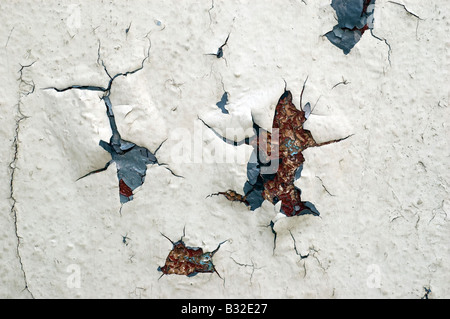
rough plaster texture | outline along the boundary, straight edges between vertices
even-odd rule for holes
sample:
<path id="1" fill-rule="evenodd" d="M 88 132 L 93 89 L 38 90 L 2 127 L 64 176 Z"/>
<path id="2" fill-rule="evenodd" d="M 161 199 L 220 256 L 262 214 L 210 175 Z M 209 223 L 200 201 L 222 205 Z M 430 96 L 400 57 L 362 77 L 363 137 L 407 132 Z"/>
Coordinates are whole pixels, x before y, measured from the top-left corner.
<path id="1" fill-rule="evenodd" d="M 6 298 L 207 298 L 419 298 L 425 295 L 424 287 L 431 289 L 430 298 L 450 298 L 450 236 L 449 93 L 449 2 L 445 0 L 425 1 L 403 0 L 404 7 L 386 0 L 376 0 L 374 34 L 365 34 L 348 56 L 322 36 L 337 23 L 329 0 L 303 1 L 204 1 L 0 1 L 0 80 L 0 132 L 4 147 L 1 153 L 0 296 Z M 318 102 L 306 125 L 318 142 L 355 134 L 343 142 L 304 151 L 306 160 L 299 184 L 304 199 L 314 203 L 322 215 L 278 218 L 277 208 L 266 202 L 253 213 L 243 204 L 229 202 L 223 197 L 206 198 L 209 194 L 226 189 L 240 190 L 246 179 L 246 164 L 252 147 L 226 145 L 197 119 L 199 115 L 216 129 L 251 127 L 251 112 L 260 126 L 270 129 L 277 100 L 284 90 L 284 78 L 297 106 L 303 82 L 309 76 L 303 101 Z M 109 79 L 101 63 L 102 59 L 110 74 L 132 70 L 140 66 L 151 40 L 150 56 L 140 72 L 115 80 L 110 95 L 121 137 L 153 151 L 165 140 L 157 159 L 185 178 L 177 178 L 162 166 L 148 165 L 145 183 L 136 191 L 133 201 L 121 206 L 115 164 L 103 172 L 75 181 L 90 171 L 103 167 L 110 157 L 98 144 L 101 139 L 108 141 L 111 133 L 100 92 L 69 90 L 61 93 L 44 88 L 77 85 L 107 85 Z M 178 241 L 186 227 L 185 244 L 211 251 L 222 241 L 228 240 L 214 256 L 214 263 L 223 280 L 214 273 L 194 276 L 163 276 L 158 272 L 172 246 L 160 233 Z M 228 91 L 228 114 L 222 113 L 215 103 Z M 237 159 L 228 163 L 212 155 L 214 147 Z M 206 54 L 216 52 L 231 31 L 222 59 Z M 191 147 L 176 155 L 183 137 Z M 270 226 L 272 220 L 277 234 L 276 249 Z"/>

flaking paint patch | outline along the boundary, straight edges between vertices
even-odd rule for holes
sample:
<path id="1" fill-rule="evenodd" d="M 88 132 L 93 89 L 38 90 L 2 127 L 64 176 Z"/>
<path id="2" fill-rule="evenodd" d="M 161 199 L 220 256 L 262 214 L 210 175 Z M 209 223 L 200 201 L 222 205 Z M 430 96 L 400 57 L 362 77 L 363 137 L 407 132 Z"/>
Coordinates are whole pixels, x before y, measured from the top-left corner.
<path id="1" fill-rule="evenodd" d="M 302 127 L 311 112 L 310 106 L 303 109 L 300 104 L 300 111 L 292 102 L 292 93 L 285 88 L 285 92 L 281 96 L 277 104 L 271 132 L 259 127 L 253 120 L 253 128 L 255 135 L 238 142 L 229 140 L 219 134 L 203 121 L 203 123 L 225 142 L 237 146 L 244 144 L 251 145 L 254 149 L 247 166 L 247 181 L 244 186 L 244 196 L 233 190 L 211 194 L 225 196 L 228 200 L 241 202 L 250 207 L 252 211 L 260 207 L 265 199 L 275 205 L 281 201 L 280 212 L 289 217 L 308 214 L 320 215 L 314 204 L 301 200 L 301 190 L 295 186 L 294 182 L 300 178 L 305 160 L 302 153 L 307 148 L 321 146 L 341 141 L 349 137 L 318 143 L 314 139 L 310 131 Z M 306 80 L 302 92 L 306 86 Z"/>
<path id="2" fill-rule="evenodd" d="M 333 0 L 331 5 L 336 12 L 338 20 L 338 24 L 334 26 L 333 30 L 325 34 L 329 41 L 342 50 L 347 55 L 351 50 L 360 40 L 365 31 L 372 28 L 373 20 L 373 13 L 375 4 L 375 0 Z"/>
<path id="3" fill-rule="evenodd" d="M 219 249 L 222 244 L 226 242 L 226 241 L 220 243 L 214 251 L 204 253 L 202 248 L 198 247 L 190 247 L 185 244 L 183 240 L 184 234 L 178 242 L 174 242 L 163 234 L 161 234 L 171 242 L 173 246 L 166 259 L 164 266 L 158 267 L 158 271 L 164 273 L 160 276 L 173 274 L 178 275 L 184 275 L 189 277 L 193 277 L 199 273 L 216 273 L 220 276 L 213 263 L 212 258 Z"/>
<path id="4" fill-rule="evenodd" d="M 104 168 L 93 171 L 85 175 L 81 178 L 106 170 L 112 162 L 116 162 L 117 171 L 117 175 L 119 182 L 120 203 L 125 203 L 133 199 L 133 191 L 144 183 L 148 164 L 158 164 L 155 154 L 154 154 L 145 148 L 128 141 L 122 139 L 117 128 L 111 102 L 108 96 L 104 96 L 103 99 L 105 103 L 107 111 L 107 115 L 109 119 L 112 133 L 109 143 L 101 140 L 99 144 L 106 151 L 111 154 L 112 159 L 106 164 Z"/>

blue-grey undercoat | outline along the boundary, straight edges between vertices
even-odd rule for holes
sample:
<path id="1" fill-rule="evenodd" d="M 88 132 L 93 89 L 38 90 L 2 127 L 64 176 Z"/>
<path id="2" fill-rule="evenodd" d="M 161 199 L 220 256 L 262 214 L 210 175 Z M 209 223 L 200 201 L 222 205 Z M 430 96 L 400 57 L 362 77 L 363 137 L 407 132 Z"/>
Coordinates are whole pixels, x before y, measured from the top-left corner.
<path id="1" fill-rule="evenodd" d="M 112 132 L 112 135 L 109 143 L 102 140 L 98 143 L 102 148 L 110 154 L 112 159 L 104 166 L 106 167 L 91 172 L 79 178 L 80 179 L 88 176 L 92 174 L 101 172 L 106 170 L 113 161 L 116 164 L 118 180 L 124 183 L 133 191 L 144 183 L 148 164 L 159 164 L 155 155 L 147 149 L 136 144 L 122 139 L 117 128 L 111 102 L 108 96 L 105 96 L 101 99 L 105 102 L 106 110 Z M 133 199 L 133 197 L 120 193 L 120 202 L 123 204 Z"/>

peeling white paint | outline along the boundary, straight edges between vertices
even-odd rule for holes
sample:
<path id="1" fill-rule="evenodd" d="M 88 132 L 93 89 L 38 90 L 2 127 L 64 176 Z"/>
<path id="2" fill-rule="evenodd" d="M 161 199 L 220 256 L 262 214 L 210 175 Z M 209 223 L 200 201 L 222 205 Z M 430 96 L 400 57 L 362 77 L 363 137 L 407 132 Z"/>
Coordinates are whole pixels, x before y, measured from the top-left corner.
<path id="1" fill-rule="evenodd" d="M 450 181 L 449 148 L 448 35 L 450 28 L 445 14 L 450 11 L 449 1 L 437 0 L 429 5 L 415 1 L 405 2 L 407 10 L 388 1 L 376 0 L 374 34 L 388 41 L 391 51 L 377 38 L 365 35 L 347 56 L 321 36 L 336 24 L 328 1 L 166 1 L 157 3 L 116 1 L 112 3 L 60 1 L 58 5 L 25 1 L 1 2 L 0 59 L 0 134 L 5 145 L 1 158 L 1 212 L 0 297 L 9 298 L 195 298 L 422 298 L 446 298 L 450 296 L 449 200 Z M 295 183 L 302 189 L 302 198 L 315 204 L 322 216 L 304 216 L 276 219 L 277 241 L 273 251 L 273 234 L 268 226 L 276 217 L 277 208 L 266 202 L 253 213 L 245 205 L 208 194 L 229 189 L 242 190 L 246 177 L 246 163 L 219 163 L 201 160 L 185 163 L 172 160 L 171 150 L 177 143 L 171 132 L 182 129 L 198 140 L 203 151 L 223 142 L 206 132 L 197 136 L 198 115 L 219 129 L 250 127 L 252 113 L 260 126 L 270 129 L 276 101 L 283 92 L 285 80 L 297 106 L 304 79 L 309 76 L 303 100 L 313 105 L 321 97 L 307 123 L 318 142 L 353 134 L 348 140 L 303 152 L 306 159 L 301 179 Z M 115 166 L 76 182 L 79 177 L 104 165 L 110 157 L 97 143 L 111 136 L 101 92 L 71 90 L 60 93 L 43 88 L 77 85 L 105 85 L 109 80 L 98 58 L 99 52 L 111 75 L 138 68 L 151 40 L 150 56 L 140 71 L 115 80 L 111 95 L 122 137 L 154 151 L 166 137 L 157 157 L 185 179 L 177 178 L 162 166 L 148 165 L 145 183 L 136 192 L 134 199 L 121 207 Z M 185 244 L 213 251 L 221 241 L 228 240 L 214 256 L 214 264 L 224 281 L 215 274 L 200 274 L 191 278 L 180 276 L 160 276 L 157 267 L 163 264 L 171 246 L 159 233 L 178 239 L 186 226 Z M 226 115 L 216 107 L 225 88 L 229 95 Z M 226 60 L 208 56 L 231 34 L 222 54 Z M 250 155 L 250 148 L 228 146 L 225 151 Z"/>

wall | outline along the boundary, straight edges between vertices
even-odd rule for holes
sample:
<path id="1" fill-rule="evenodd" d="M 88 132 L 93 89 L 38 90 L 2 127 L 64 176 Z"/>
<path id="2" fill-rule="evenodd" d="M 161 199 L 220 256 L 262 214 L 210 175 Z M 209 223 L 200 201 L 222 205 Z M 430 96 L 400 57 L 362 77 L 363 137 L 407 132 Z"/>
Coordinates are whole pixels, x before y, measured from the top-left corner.
<path id="1" fill-rule="evenodd" d="M 1 1 L 0 52 L 1 56 L 0 133 L 5 145 L 1 154 L 1 213 L 0 295 L 4 298 L 205 298 L 420 298 L 426 295 L 431 298 L 448 298 L 450 294 L 449 244 L 449 126 L 448 1 L 440 0 L 429 2 L 406 0 L 401 5 L 383 0 L 376 1 L 373 35 L 367 32 L 347 56 L 323 36 L 337 23 L 329 1 L 219 1 L 34 1 Z M 246 179 L 246 166 L 252 147 L 226 145 L 197 118 L 224 132 L 226 128 L 251 128 L 251 114 L 261 127 L 271 128 L 275 106 L 286 85 L 293 95 L 296 107 L 305 78 L 309 77 L 302 100 L 317 104 L 306 125 L 318 142 L 355 134 L 343 142 L 306 150 L 303 173 L 296 184 L 302 191 L 302 199 L 314 203 L 322 215 L 283 218 L 267 200 L 257 211 L 251 211 L 243 204 L 210 194 L 231 189 L 241 191 Z M 112 157 L 98 145 L 100 140 L 110 141 L 111 131 L 100 91 L 74 89 L 58 92 L 48 87 L 67 88 L 76 85 L 107 86 L 110 80 L 109 76 L 133 70 L 139 71 L 115 79 L 109 91 L 120 136 L 153 152 L 165 141 L 157 153 L 158 162 L 168 165 L 148 165 L 145 181 L 129 203 L 120 204 L 117 167 L 114 163 L 105 171 L 76 180 L 91 171 L 103 167 Z M 188 277 L 173 275 L 162 276 L 159 271 L 173 245 L 160 233 L 177 242 L 185 229 L 184 243 L 210 252 L 227 239 L 213 258 L 217 272 Z M 225 90 L 229 95 L 226 115 L 216 107 Z M 230 34 L 221 59 L 207 54 L 216 52 Z M 276 248 L 270 222 L 275 221 Z M 234 157 L 227 163 L 224 153 Z"/>

